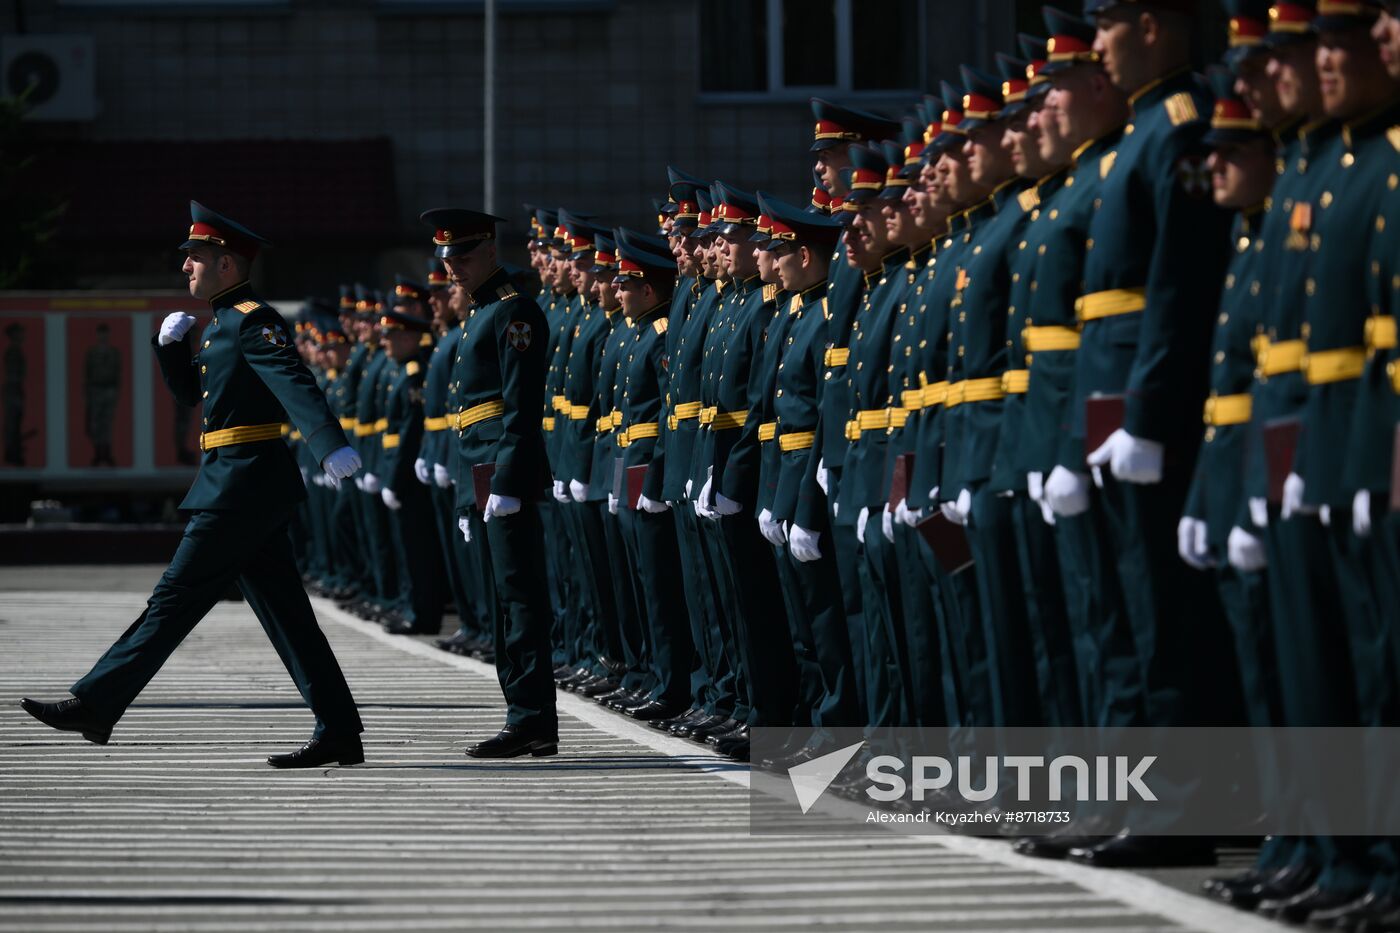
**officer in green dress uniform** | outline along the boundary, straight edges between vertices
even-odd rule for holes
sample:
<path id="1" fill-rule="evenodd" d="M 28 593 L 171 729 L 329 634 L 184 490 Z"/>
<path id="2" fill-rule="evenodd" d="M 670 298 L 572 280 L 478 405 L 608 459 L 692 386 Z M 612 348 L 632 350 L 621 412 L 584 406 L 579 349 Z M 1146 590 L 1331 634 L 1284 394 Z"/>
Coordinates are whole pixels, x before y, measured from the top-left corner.
<path id="1" fill-rule="evenodd" d="M 424 366 L 419 358 L 422 337 L 431 333 L 431 321 L 410 311 L 421 309 L 422 286 L 400 281 L 394 308 L 381 317 L 379 326 L 389 365 L 384 413 L 388 423 L 381 441 L 383 449 L 381 499 L 389 512 L 405 588 L 406 608 L 403 620 L 385 627 L 391 634 L 437 634 L 441 627 L 446 578 L 443 550 L 435 545 L 433 502 L 428 488 L 415 474 L 415 462 L 419 460 L 425 435 L 423 407 Z"/>
<path id="2" fill-rule="evenodd" d="M 548 478 L 539 414 L 545 375 L 545 318 L 536 303 L 518 293 L 496 260 L 496 217 L 471 210 L 445 208 L 425 212 L 422 219 L 435 230 L 436 255 L 444 260 L 455 283 L 467 290 L 475 304 L 464 323 L 451 380 L 460 384 L 454 419 L 459 447 L 457 484 L 459 524 L 464 536 L 479 539 L 488 553 L 499 609 L 495 619 L 495 662 L 507 706 L 507 721 L 499 735 L 467 749 L 472 757 L 552 756 L 557 750 L 557 718 L 550 664 L 550 614 L 539 557 L 543 546 L 537 499 Z M 476 479 L 490 473 L 489 494 L 481 508 L 476 501 Z"/>
<path id="3" fill-rule="evenodd" d="M 380 498 L 381 482 L 378 476 L 382 454 L 382 437 L 386 424 L 381 420 L 384 395 L 384 373 L 388 358 L 377 338 L 377 320 L 384 310 L 383 295 L 376 290 L 366 289 L 361 314 L 365 316 L 365 340 L 368 345 L 358 383 L 355 410 L 357 423 L 355 430 L 364 464 L 364 475 L 356 479 L 356 488 L 364 495 L 363 506 L 365 545 L 368 562 L 375 581 L 375 592 L 369 614 L 371 620 L 383 622 L 397 620 L 399 587 L 396 558 L 393 550 L 387 512 Z"/>
<path id="4" fill-rule="evenodd" d="M 315 479 L 333 493 L 332 526 L 335 530 L 335 546 L 338 552 L 331 595 L 346 607 L 359 596 L 361 585 L 367 574 L 362 546 L 358 511 L 359 493 L 351 484 L 336 485 L 330 483 L 325 473 L 318 469 Z M 355 422 L 353 412 L 355 371 L 352 364 L 363 353 L 357 337 L 357 316 L 353 285 L 341 285 L 338 312 L 339 333 L 343 344 L 335 350 L 337 374 L 325 393 L 333 414 L 337 416 L 341 427 L 353 441 Z"/>
<path id="5" fill-rule="evenodd" d="M 355 527 L 349 505 L 352 488 L 348 484 L 338 487 L 330 483 L 318 464 L 310 479 L 327 496 L 327 541 L 329 574 L 326 584 L 326 595 L 336 599 L 343 599 L 353 591 L 353 584 L 361 566 Z M 321 334 L 321 350 L 326 376 L 324 391 L 333 414 L 338 414 L 346 409 L 341 384 L 352 347 L 343 314 L 341 320 L 331 319 Z"/>
<path id="6" fill-rule="evenodd" d="M 647 669 L 640 689 L 646 692 L 627 708 L 635 717 L 655 723 L 675 721 L 694 699 L 692 674 L 697 658 L 681 592 L 680 555 L 672 505 L 647 495 L 652 473 L 659 469 L 654 454 L 661 432 L 668 364 L 666 349 L 672 287 L 678 271 L 674 259 L 662 253 L 657 242 L 632 230 L 614 230 L 617 268 L 612 282 L 626 320 L 617 327 L 626 337 L 617 364 L 618 385 L 615 442 L 623 477 L 614 495 L 629 564 L 633 568 L 647 648 Z M 640 495 L 633 503 L 628 471 L 643 469 Z"/>
<path id="7" fill-rule="evenodd" d="M 771 408 L 772 439 L 768 443 L 779 451 L 769 520 L 780 528 L 777 546 L 778 578 L 785 592 L 800 677 L 799 693 L 810 716 L 803 724 L 819 729 L 860 724 L 861 701 L 855 690 L 855 672 L 831 534 L 821 502 L 824 497 L 812 477 L 808 462 L 813 455 L 826 343 L 826 295 L 830 256 L 842 229 L 839 223 L 820 211 L 804 210 L 760 191 L 759 204 L 771 231 L 761 248 L 773 257 L 784 295 L 790 296 L 778 313 L 785 320 L 777 338 Z M 799 502 L 815 503 L 808 513 L 823 524 L 812 530 L 792 526 Z M 808 749 L 794 749 L 786 762 L 793 765 L 811 754 Z"/>
<path id="8" fill-rule="evenodd" d="M 1208 127 L 1210 96 L 1189 69 L 1192 2 L 1185 0 L 1121 3 L 1116 0 L 1087 0 L 1085 9 L 1098 26 L 1094 45 L 1112 82 L 1128 94 L 1133 116 L 1112 159 L 1101 164 L 1101 205 L 1091 220 L 1078 316 L 1083 326 L 1075 379 L 1076 436 L 1084 436 L 1085 402 L 1098 395 L 1124 395 L 1123 423 L 1086 456 L 1102 483 L 1102 494 L 1094 500 L 1106 516 L 1144 685 L 1142 725 L 1164 726 L 1235 721 L 1240 701 L 1217 597 L 1206 576 L 1181 562 L 1173 543 L 1200 437 L 1198 411 L 1204 402 L 1211 326 L 1224 277 L 1230 217 L 1210 200 L 1201 139 Z M 1071 859 L 1106 866 L 1191 863 L 1214 857 L 1208 840 L 1190 837 L 1150 838 L 1143 816 L 1136 816 L 1137 830 L 1089 848 L 1071 850 Z M 1155 818 L 1169 822 L 1186 804 L 1188 776 L 1165 777 Z M 1202 677 L 1203 660 L 1221 668 Z"/>
<path id="9" fill-rule="evenodd" d="M 236 582 L 317 719 L 312 739 L 297 752 L 268 758 L 271 766 L 300 768 L 362 763 L 361 720 L 337 662 L 318 626 L 294 564 L 287 527 L 293 509 L 305 496 L 305 487 L 282 437 L 282 423 L 289 417 L 318 456 L 326 473 L 338 481 L 353 475 L 360 465 L 308 370 L 295 353 L 283 317 L 254 295 L 247 276 L 264 239 L 197 202 L 191 202 L 191 227 L 182 248 L 192 297 L 209 301 L 213 314 L 196 351 L 186 338 L 196 319 L 180 311 L 167 317 L 152 342 L 167 385 L 182 405 L 203 404 L 202 462 L 200 472 L 180 507 L 194 512 L 176 554 L 141 615 L 71 690 L 74 698 L 50 704 L 25 698 L 21 705 L 29 714 L 55 729 L 80 732 L 89 741 L 106 745 L 113 727 L 182 640 Z"/>

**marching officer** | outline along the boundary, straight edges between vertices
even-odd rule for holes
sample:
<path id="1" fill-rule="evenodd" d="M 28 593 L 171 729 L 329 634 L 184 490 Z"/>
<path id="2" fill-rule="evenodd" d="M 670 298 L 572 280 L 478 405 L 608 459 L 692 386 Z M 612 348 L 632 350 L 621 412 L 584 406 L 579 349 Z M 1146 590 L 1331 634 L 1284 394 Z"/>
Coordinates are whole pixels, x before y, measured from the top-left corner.
<path id="1" fill-rule="evenodd" d="M 361 466 L 308 369 L 297 355 L 281 315 L 257 298 L 248 282 L 250 267 L 266 239 L 196 202 L 191 202 L 191 227 L 182 248 L 191 297 L 209 301 L 213 315 L 195 352 L 186 338 L 197 319 L 180 311 L 167 316 L 153 342 L 164 380 L 181 405 L 203 404 L 203 464 L 181 507 L 194 513 L 175 556 L 141 615 L 83 678 L 70 688 L 74 698 L 50 704 L 25 698 L 21 705 L 31 716 L 56 729 L 79 732 L 91 742 L 106 744 L 116 723 L 173 651 L 232 585 L 237 583 L 317 719 L 313 736 L 299 751 L 267 759 L 273 767 L 302 768 L 362 763 L 361 721 L 339 665 L 318 626 L 295 565 L 287 528 L 292 512 L 307 493 L 282 434 L 283 421 L 289 416 L 335 482 L 352 476 Z"/>

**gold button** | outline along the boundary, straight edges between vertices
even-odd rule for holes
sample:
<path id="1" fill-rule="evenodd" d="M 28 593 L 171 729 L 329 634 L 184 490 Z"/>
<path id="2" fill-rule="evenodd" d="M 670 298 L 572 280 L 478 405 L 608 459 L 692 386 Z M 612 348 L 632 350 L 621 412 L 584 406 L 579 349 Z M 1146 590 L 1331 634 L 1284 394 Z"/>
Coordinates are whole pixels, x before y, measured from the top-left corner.
<path id="1" fill-rule="evenodd" d="M 202 365 L 201 368 L 201 373 L 207 373 L 207 365 Z"/>
<path id="2" fill-rule="evenodd" d="M 202 397 L 207 398 L 208 394 L 209 394 L 208 390 L 204 390 L 202 394 Z"/>
<path id="3" fill-rule="evenodd" d="M 208 348 L 210 345 L 210 341 L 206 340 L 203 345 L 204 348 Z"/>
<path id="4" fill-rule="evenodd" d="M 1355 163 L 1355 156 L 1349 152 L 1343 155 L 1340 163 L 1343 168 L 1351 168 Z"/>

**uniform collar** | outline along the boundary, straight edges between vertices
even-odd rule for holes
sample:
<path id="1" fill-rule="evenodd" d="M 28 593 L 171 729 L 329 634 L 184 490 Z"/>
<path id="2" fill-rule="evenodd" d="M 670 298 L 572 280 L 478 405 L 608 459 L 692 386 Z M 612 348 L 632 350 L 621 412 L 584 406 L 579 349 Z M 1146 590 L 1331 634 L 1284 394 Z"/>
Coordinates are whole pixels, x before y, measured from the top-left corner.
<path id="1" fill-rule="evenodd" d="M 1344 123 L 1341 130 L 1343 141 L 1348 150 L 1354 149 L 1356 141 L 1373 136 L 1378 130 L 1395 124 L 1397 116 L 1400 116 L 1400 104 L 1392 99 L 1381 105 Z"/>
<path id="2" fill-rule="evenodd" d="M 1135 116 L 1144 109 L 1164 99 L 1180 85 L 1190 80 L 1190 69 L 1189 65 L 1174 70 L 1142 86 L 1129 96 L 1129 103 Z"/>
<path id="3" fill-rule="evenodd" d="M 635 320 L 630 322 L 635 327 L 639 328 L 644 325 L 664 309 L 669 309 L 669 301 L 659 303 L 652 308 L 638 316 Z"/>
<path id="4" fill-rule="evenodd" d="M 240 301 L 252 298 L 252 289 L 249 281 L 245 280 L 220 292 L 209 299 L 209 304 L 215 309 L 226 307 L 231 307 Z"/>
<path id="5" fill-rule="evenodd" d="M 901 267 L 908 259 L 910 254 L 907 247 L 900 246 L 883 256 L 881 260 L 881 270 L 886 273 L 892 272 Z"/>
<path id="6" fill-rule="evenodd" d="M 800 301 L 803 307 L 821 300 L 826 297 L 829 284 L 828 280 L 824 280 L 802 291 L 796 296 Z"/>
<path id="7" fill-rule="evenodd" d="M 1122 127 L 1120 126 L 1109 133 L 1082 143 L 1073 153 L 1071 157 L 1071 167 L 1077 168 L 1081 160 L 1097 155 L 1111 146 L 1120 138 Z"/>
<path id="8" fill-rule="evenodd" d="M 928 258 L 933 246 L 931 241 L 927 243 L 921 243 L 911 249 L 908 263 L 915 266 L 922 265 Z"/>
<path id="9" fill-rule="evenodd" d="M 472 294 L 473 301 L 479 306 L 484 306 L 498 299 L 497 293 L 500 288 L 509 284 L 509 277 L 503 269 L 498 266 L 489 273 L 485 280 Z"/>

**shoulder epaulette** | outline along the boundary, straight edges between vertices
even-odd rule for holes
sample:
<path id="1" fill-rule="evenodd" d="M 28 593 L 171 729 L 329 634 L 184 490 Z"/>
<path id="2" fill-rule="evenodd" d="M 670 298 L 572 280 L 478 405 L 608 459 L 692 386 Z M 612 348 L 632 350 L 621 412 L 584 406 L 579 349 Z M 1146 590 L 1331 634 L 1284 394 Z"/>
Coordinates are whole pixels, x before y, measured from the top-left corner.
<path id="1" fill-rule="evenodd" d="M 667 333 L 669 325 L 669 318 L 660 318 L 653 322 L 652 327 L 658 335 L 664 335 Z"/>
<path id="2" fill-rule="evenodd" d="M 409 360 L 404 368 L 407 375 L 412 376 L 417 375 L 420 371 L 421 368 L 419 362 L 415 360 Z"/>
<path id="3" fill-rule="evenodd" d="M 1200 118 L 1194 99 L 1188 92 L 1180 92 L 1166 99 L 1164 105 L 1170 120 L 1174 126 L 1194 121 Z"/>
<path id="4" fill-rule="evenodd" d="M 506 284 L 497 289 L 496 293 L 498 300 L 503 300 L 515 297 L 518 293 L 512 284 Z"/>
<path id="5" fill-rule="evenodd" d="M 238 303 L 234 307 L 243 314 L 247 314 L 263 306 L 261 302 L 254 300 L 249 300 Z"/>
<path id="6" fill-rule="evenodd" d="M 828 305 L 828 297 L 824 296 L 821 300 L 822 310 L 824 319 L 829 320 L 831 316 Z"/>
<path id="7" fill-rule="evenodd" d="M 774 302 L 776 299 L 778 288 L 777 284 L 765 284 L 762 289 L 762 299 L 764 303 Z"/>
<path id="8" fill-rule="evenodd" d="M 1038 206 L 1040 202 L 1038 189 L 1033 187 L 1021 192 L 1017 195 L 1018 202 L 1023 212 L 1029 212 L 1033 210 Z"/>
<path id="9" fill-rule="evenodd" d="M 1400 125 L 1396 125 L 1387 130 L 1386 135 L 1389 142 L 1396 151 L 1400 152 Z"/>
<path id="10" fill-rule="evenodd" d="M 1112 170 L 1116 162 L 1117 155 L 1117 151 L 1115 150 L 1105 154 L 1101 159 L 1099 163 L 1099 172 L 1101 180 L 1106 179 Z"/>

